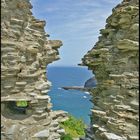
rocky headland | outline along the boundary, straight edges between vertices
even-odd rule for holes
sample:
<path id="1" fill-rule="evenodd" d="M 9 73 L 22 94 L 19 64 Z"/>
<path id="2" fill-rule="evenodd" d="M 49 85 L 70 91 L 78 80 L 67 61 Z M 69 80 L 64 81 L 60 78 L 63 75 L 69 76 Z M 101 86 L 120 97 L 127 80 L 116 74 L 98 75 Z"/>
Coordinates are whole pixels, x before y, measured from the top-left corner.
<path id="1" fill-rule="evenodd" d="M 138 140 L 139 124 L 139 85 L 138 81 L 139 75 L 138 71 L 139 67 L 139 51 L 138 53 L 139 47 L 139 32 L 139 13 L 138 0 L 123 0 L 121 4 L 117 5 L 112 11 L 112 15 L 107 18 L 105 29 L 100 30 L 101 37 L 100 35 L 99 40 L 91 50 L 86 54 L 82 60 L 82 65 L 87 66 L 94 73 L 98 83 L 96 88 L 92 90 L 91 95 L 93 95 L 92 101 L 94 105 L 93 109 L 91 109 L 92 114 L 91 117 L 91 126 L 86 131 L 86 137 L 81 140 Z"/>
<path id="2" fill-rule="evenodd" d="M 50 98 L 47 94 L 51 85 L 51 84 L 46 78 L 46 68 L 47 64 L 59 59 L 58 53 L 58 49 L 63 43 L 59 40 L 49 40 L 48 37 L 49 35 L 45 32 L 44 27 L 47 23 L 43 20 L 36 19 L 32 14 L 31 10 L 32 6 L 29 0 L 2 0 L 1 3 L 1 61 L 1 140 L 35 140 L 42 139 L 49 140 L 60 140 L 60 136 L 65 132 L 61 127 L 60 129 L 59 123 L 67 119 L 67 113 L 63 111 L 52 111 L 51 109 L 52 105 L 50 101 Z M 26 109 L 26 114 L 21 113 L 17 113 L 14 109 L 13 103 L 18 101 L 24 101 L 28 103 L 28 107 Z"/>

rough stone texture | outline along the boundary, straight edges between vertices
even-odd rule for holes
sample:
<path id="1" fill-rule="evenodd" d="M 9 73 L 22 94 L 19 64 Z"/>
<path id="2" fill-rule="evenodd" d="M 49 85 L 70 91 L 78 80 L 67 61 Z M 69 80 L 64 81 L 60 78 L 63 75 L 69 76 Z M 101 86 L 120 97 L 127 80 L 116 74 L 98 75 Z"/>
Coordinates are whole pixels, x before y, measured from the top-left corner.
<path id="1" fill-rule="evenodd" d="M 139 15 L 138 11 L 139 9 L 137 0 L 124 0 L 121 4 L 117 5 L 112 11 L 112 15 L 107 18 L 105 29 L 100 30 L 101 36 L 99 37 L 99 41 L 95 44 L 94 48 L 87 53 L 84 57 L 81 65 L 86 65 L 89 69 L 93 70 L 97 79 L 98 84 L 97 88 L 92 90 L 93 99 L 92 101 L 94 104 L 91 117 L 91 127 L 86 130 L 86 139 L 91 140 L 138 140 L 138 135 L 139 127 L 138 129 L 139 119 L 138 113 L 139 106 L 138 99 L 139 95 L 138 90 L 138 79 L 139 75 L 138 70 L 139 65 L 138 62 L 139 51 L 138 43 L 139 45 L 138 38 L 139 24 L 138 19 Z"/>
<path id="2" fill-rule="evenodd" d="M 29 140 L 44 139 L 51 140 L 60 139 L 60 133 L 65 132 L 59 126 L 59 122 L 64 121 L 67 117 L 67 113 L 62 111 L 51 111 L 52 104 L 50 102 L 50 98 L 47 94 L 51 85 L 51 84 L 46 78 L 46 65 L 58 59 L 58 49 L 62 44 L 62 42 L 58 40 L 48 40 L 48 34 L 44 32 L 44 27 L 47 22 L 40 20 L 36 19 L 32 14 L 30 10 L 32 7 L 29 0 L 2 0 L 1 3 L 1 50 L 2 54 L 1 59 L 1 101 L 1 120 L 1 136 L 2 140 Z M 21 100 L 25 100 L 29 102 L 29 106 L 26 111 L 26 115 L 13 113 L 8 107 L 8 104 L 15 101 L 19 101 Z"/>

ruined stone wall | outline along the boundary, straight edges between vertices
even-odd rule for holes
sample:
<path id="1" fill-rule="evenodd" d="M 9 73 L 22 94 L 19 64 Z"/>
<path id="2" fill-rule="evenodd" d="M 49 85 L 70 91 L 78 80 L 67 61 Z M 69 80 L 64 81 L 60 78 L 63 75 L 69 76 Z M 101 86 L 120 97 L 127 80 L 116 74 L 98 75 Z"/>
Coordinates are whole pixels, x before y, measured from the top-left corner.
<path id="1" fill-rule="evenodd" d="M 98 85 L 96 89 L 92 90 L 91 94 L 93 95 L 92 101 L 94 105 L 92 110 L 91 121 L 91 127 L 86 130 L 86 140 L 138 140 L 138 135 L 139 127 L 138 129 L 139 119 L 138 113 L 139 106 L 138 99 L 139 95 L 138 90 L 138 79 L 139 75 L 138 70 L 139 66 L 138 62 L 139 50 L 138 44 L 139 46 L 138 38 L 139 24 L 138 19 L 139 15 L 138 11 L 139 9 L 138 4 L 138 0 L 123 0 L 123 2 L 115 7 L 112 11 L 112 15 L 107 18 L 105 29 L 100 30 L 101 36 L 99 37 L 99 41 L 95 44 L 94 48 L 87 53 L 82 60 L 83 64 L 81 65 L 86 65 L 89 69 L 93 70 L 97 79 Z"/>
<path id="2" fill-rule="evenodd" d="M 50 102 L 50 98 L 47 94 L 51 85 L 51 84 L 46 78 L 46 65 L 58 59 L 58 49 L 62 44 L 62 42 L 58 40 L 48 40 L 48 34 L 44 32 L 44 27 L 46 24 L 46 22 L 35 18 L 32 14 L 30 9 L 33 8 L 28 0 L 2 0 L 1 3 L 1 61 L 1 136 L 2 140 L 32 140 L 36 139 L 55 140 L 60 140 L 60 134 L 65 132 L 60 128 L 58 123 L 66 119 L 66 113 L 62 111 L 51 111 L 52 104 Z M 15 103 L 17 101 L 23 101 L 28 101 L 28 106 L 26 110 L 26 114 L 22 114 L 12 111 L 12 103 Z"/>

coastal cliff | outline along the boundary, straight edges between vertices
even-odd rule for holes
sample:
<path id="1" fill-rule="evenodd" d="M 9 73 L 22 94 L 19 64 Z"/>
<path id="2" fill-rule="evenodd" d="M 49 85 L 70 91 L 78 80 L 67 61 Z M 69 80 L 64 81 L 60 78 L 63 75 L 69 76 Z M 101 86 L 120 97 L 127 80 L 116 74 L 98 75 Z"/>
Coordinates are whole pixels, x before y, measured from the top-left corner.
<path id="1" fill-rule="evenodd" d="M 139 29 L 139 20 L 138 22 L 139 13 L 138 0 L 123 0 L 121 4 L 117 5 L 112 11 L 112 15 L 107 18 L 105 29 L 100 30 L 101 37 L 100 35 L 99 40 L 91 50 L 83 57 L 81 65 L 87 66 L 94 73 L 98 83 L 97 88 L 92 90 L 91 95 L 93 95 L 92 101 L 94 105 L 92 110 L 91 119 L 91 126 L 86 131 L 86 136 L 83 140 L 139 140 L 138 136 L 139 126 L 138 128 L 139 120 L 139 105 L 138 100 L 139 96 L 138 89 L 138 82 L 139 72 L 138 74 L 139 62 L 138 58 L 139 56 L 139 41 L 138 33 Z"/>
<path id="2" fill-rule="evenodd" d="M 50 98 L 47 94 L 51 85 L 51 84 L 46 78 L 46 68 L 47 64 L 59 59 L 58 54 L 58 49 L 63 43 L 59 40 L 48 40 L 48 36 L 44 29 L 46 22 L 42 20 L 36 19 L 32 14 L 31 10 L 32 6 L 29 0 L 11 0 L 13 1 L 2 0 L 1 3 L 1 53 L 2 51 L 1 58 L 1 140 L 32 140 L 36 139 L 55 140 L 60 140 L 60 135 L 64 133 L 64 130 L 60 128 L 59 123 L 67 119 L 67 113 L 63 111 L 52 111 L 51 109 L 52 105 L 50 101 Z M 18 101 L 24 101 L 28 103 L 28 107 L 26 109 L 26 114 L 19 112 L 15 110 L 14 105 Z"/>

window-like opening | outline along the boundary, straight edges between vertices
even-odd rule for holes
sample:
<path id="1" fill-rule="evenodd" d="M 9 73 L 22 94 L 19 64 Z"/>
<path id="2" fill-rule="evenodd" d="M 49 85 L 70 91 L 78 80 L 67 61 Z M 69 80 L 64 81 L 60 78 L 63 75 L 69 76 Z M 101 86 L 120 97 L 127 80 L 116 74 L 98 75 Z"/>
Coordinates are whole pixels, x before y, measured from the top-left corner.
<path id="1" fill-rule="evenodd" d="M 31 106 L 29 101 L 6 101 L 2 103 L 1 106 L 2 115 L 8 118 L 15 119 L 20 119 L 18 120 L 24 119 L 32 115 L 33 111 L 32 107 Z"/>
<path id="2" fill-rule="evenodd" d="M 13 102 L 9 102 L 7 105 L 7 106 L 13 113 L 22 114 L 26 114 L 26 111 L 28 107 L 29 106 L 27 101 L 11 101 Z"/>

